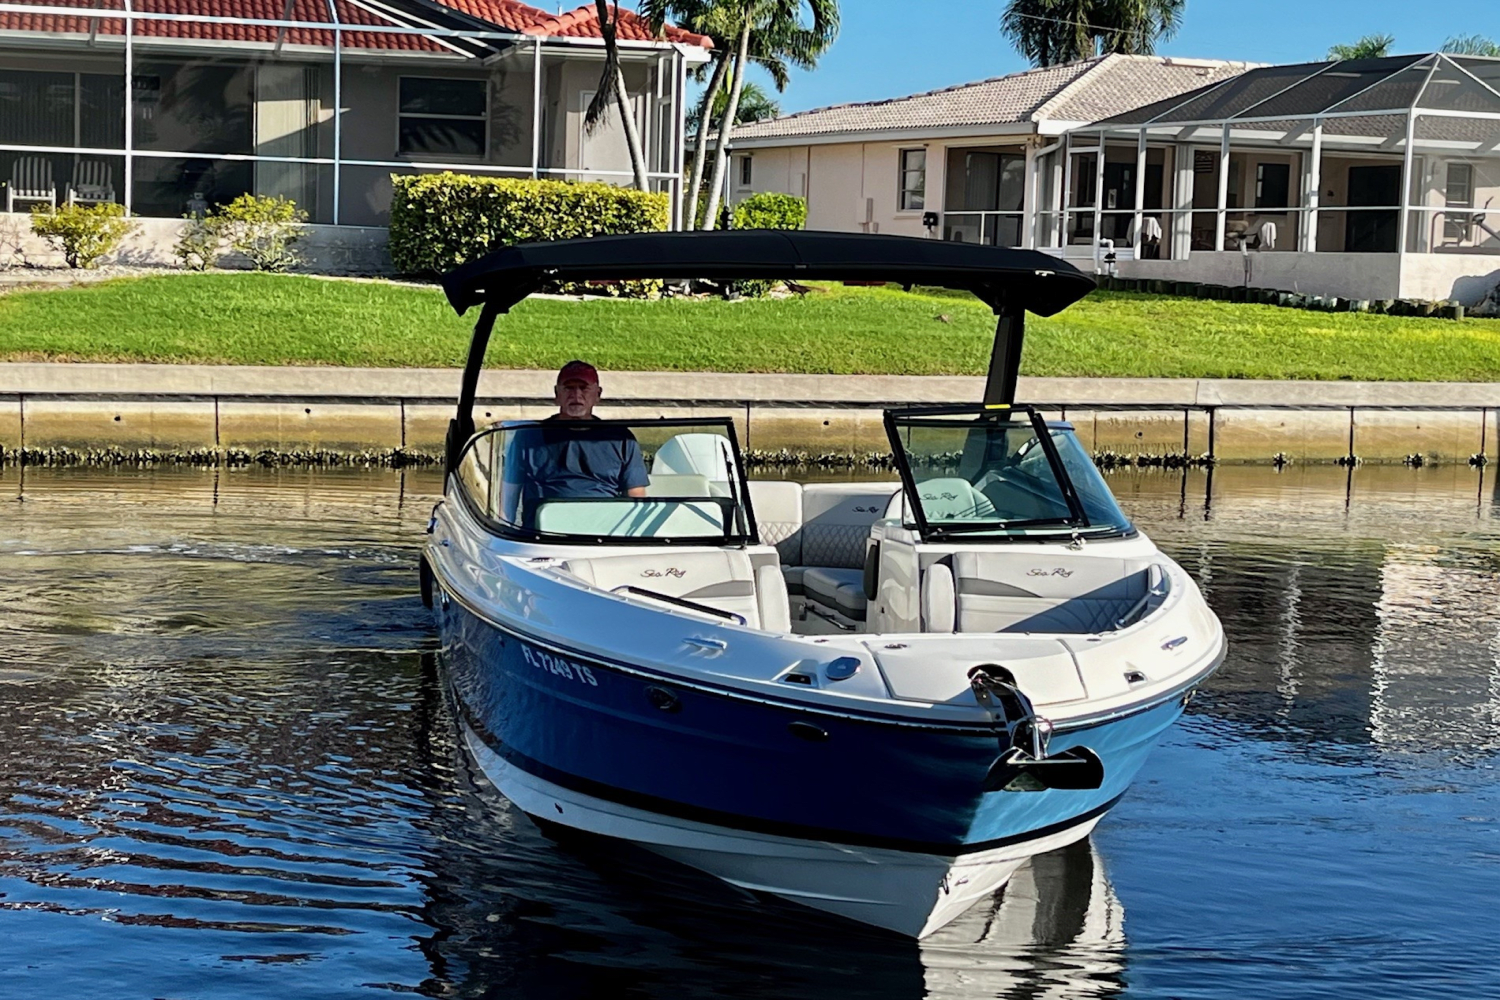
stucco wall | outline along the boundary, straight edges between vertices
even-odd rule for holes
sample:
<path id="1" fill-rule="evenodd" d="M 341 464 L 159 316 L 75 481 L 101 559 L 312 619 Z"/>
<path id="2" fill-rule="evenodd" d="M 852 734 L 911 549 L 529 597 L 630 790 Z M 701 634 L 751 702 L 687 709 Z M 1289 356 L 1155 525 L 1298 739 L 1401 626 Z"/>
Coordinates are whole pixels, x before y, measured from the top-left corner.
<path id="1" fill-rule="evenodd" d="M 1394 254 L 1276 253 L 1203 252 L 1195 252 L 1186 260 L 1126 260 L 1117 265 L 1121 277 L 1148 278 L 1237 286 L 1272 288 L 1307 294 L 1369 300 L 1390 299 L 1402 296 L 1399 256 Z M 1246 272 L 1247 259 L 1250 266 L 1248 278 Z"/>
<path id="2" fill-rule="evenodd" d="M 930 235 L 922 223 L 923 211 L 941 211 L 945 198 L 946 161 L 948 149 L 999 146 L 1013 149 L 1022 138 L 1016 136 L 976 137 L 944 141 L 874 142 L 801 145 L 736 151 L 731 167 L 730 199 L 732 203 L 759 192 L 774 191 L 808 198 L 808 228 L 845 232 L 875 232 L 922 237 Z M 900 151 L 921 148 L 927 151 L 924 210 L 899 210 Z M 748 155 L 754 160 L 751 185 L 739 185 L 738 158 Z"/>
<path id="3" fill-rule="evenodd" d="M 1401 267 L 1401 297 L 1431 300 L 1456 300 L 1468 307 L 1476 305 L 1500 283 L 1500 256 L 1482 254 L 1429 253 L 1404 255 Z"/>

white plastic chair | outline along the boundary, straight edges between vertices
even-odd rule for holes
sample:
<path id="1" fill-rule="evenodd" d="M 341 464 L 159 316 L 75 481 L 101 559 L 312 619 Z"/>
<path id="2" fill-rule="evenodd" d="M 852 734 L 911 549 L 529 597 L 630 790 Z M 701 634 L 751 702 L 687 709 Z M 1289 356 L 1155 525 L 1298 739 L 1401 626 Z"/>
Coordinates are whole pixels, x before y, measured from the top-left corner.
<path id="1" fill-rule="evenodd" d="M 72 182 L 69 186 L 67 200 L 68 204 L 94 204 L 115 202 L 115 194 L 112 184 L 112 169 L 106 161 L 97 159 L 83 159 L 78 162 Z"/>
<path id="2" fill-rule="evenodd" d="M 14 212 L 14 204 L 19 201 L 46 202 L 55 208 L 57 203 L 57 192 L 53 179 L 51 161 L 45 157 L 35 156 L 22 156 L 14 162 L 6 196 L 6 212 Z"/>

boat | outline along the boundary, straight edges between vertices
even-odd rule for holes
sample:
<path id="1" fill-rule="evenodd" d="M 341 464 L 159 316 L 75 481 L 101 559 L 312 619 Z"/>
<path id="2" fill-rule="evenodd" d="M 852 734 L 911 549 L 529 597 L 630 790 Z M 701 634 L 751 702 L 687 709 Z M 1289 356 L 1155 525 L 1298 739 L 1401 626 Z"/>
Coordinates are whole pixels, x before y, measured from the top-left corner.
<path id="1" fill-rule="evenodd" d="M 443 675 L 467 749 L 495 788 L 526 814 L 547 823 L 632 842 L 752 892 L 771 894 L 915 939 L 930 935 L 1002 885 L 1029 858 L 1081 840 L 1122 797 L 1156 741 L 1225 656 L 1224 632 L 1191 578 L 1127 519 L 1070 424 L 1014 400 L 1026 312 L 1051 316 L 1089 292 L 1094 281 L 1064 262 L 1030 251 L 889 236 L 768 230 L 641 234 L 509 246 L 460 267 L 442 281 L 454 309 L 480 311 L 447 438 L 445 488 L 419 561 L 423 598 L 436 612 Z M 883 417 L 900 482 L 806 484 L 750 478 L 731 418 L 475 422 L 480 372 L 497 318 L 531 294 L 555 283 L 688 278 L 900 283 L 968 290 L 995 310 L 996 335 L 982 401 L 886 409 Z M 542 497 L 523 483 L 526 449 L 558 439 L 636 440 L 650 479 L 645 496 Z"/>

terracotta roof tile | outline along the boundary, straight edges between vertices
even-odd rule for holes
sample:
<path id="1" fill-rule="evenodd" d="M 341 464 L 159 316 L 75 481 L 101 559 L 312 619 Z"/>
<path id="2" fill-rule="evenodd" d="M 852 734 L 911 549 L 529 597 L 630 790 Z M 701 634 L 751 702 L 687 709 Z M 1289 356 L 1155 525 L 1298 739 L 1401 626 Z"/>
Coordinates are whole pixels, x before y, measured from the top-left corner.
<path id="1" fill-rule="evenodd" d="M 437 0 L 441 6 L 496 26 L 499 30 L 540 37 L 601 38 L 596 9 L 591 4 L 557 16 L 517 0 Z M 258 18 L 326 23 L 329 17 L 324 0 L 292 0 L 292 15 L 287 18 L 284 0 L 137 0 L 133 9 L 149 13 L 173 13 L 201 17 Z M 139 36 L 272 43 L 282 34 L 280 27 L 233 25 L 188 21 L 136 21 L 134 32 Z M 83 13 L 92 6 L 75 0 L 59 0 L 61 4 L 80 7 L 80 16 L 0 12 L 0 31 L 123 34 L 122 20 L 92 18 Z M 349 48 L 446 52 L 447 46 L 422 35 L 344 32 L 344 44 Z M 628 9 L 621 9 L 619 38 L 632 41 L 663 41 L 711 48 L 710 38 L 667 25 L 663 39 L 657 39 L 643 19 Z M 397 18 L 388 18 L 344 0 L 336 0 L 340 21 L 347 25 L 399 25 Z M 288 29 L 283 40 L 292 45 L 332 46 L 332 34 L 324 29 Z M 105 0 L 111 10 L 123 9 L 118 0 Z"/>

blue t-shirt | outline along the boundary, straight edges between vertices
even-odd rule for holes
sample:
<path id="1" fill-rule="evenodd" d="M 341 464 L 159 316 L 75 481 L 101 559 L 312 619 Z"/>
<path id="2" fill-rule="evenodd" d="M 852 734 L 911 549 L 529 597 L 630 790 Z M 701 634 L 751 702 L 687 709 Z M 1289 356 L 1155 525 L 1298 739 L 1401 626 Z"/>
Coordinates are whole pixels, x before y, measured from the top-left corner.
<path id="1" fill-rule="evenodd" d="M 576 498 L 616 498 L 626 496 L 628 490 L 649 485 L 640 446 L 629 428 L 550 418 L 539 426 L 515 430 L 506 463 L 505 479 L 519 486 L 523 512 L 533 512 L 537 500 Z"/>

